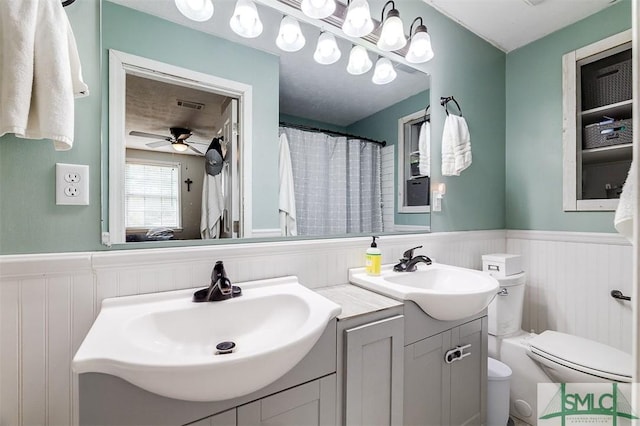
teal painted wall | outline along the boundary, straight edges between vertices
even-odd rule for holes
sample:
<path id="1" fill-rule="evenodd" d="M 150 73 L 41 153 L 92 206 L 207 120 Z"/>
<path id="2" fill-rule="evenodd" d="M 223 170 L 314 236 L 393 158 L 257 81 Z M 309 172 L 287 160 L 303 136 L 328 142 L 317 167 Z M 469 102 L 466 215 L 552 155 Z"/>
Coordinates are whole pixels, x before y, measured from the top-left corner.
<path id="1" fill-rule="evenodd" d="M 444 182 L 447 188 L 442 211 L 431 213 L 431 228 L 434 232 L 491 229 L 503 229 L 505 225 L 505 61 L 506 55 L 502 52 L 438 12 L 421 0 L 403 0 L 399 9 L 405 22 L 414 16 L 422 16 L 432 39 L 435 57 L 421 68 L 431 75 L 432 123 L 432 182 Z M 439 104 L 440 96 L 454 96 L 460 103 L 467 121 L 471 136 L 473 157 L 473 164 L 458 177 L 442 177 L 440 172 L 441 162 L 441 138 L 445 116 L 444 110 Z"/>
<path id="2" fill-rule="evenodd" d="M 279 60 L 276 56 L 172 23 L 110 2 L 103 2 L 103 73 L 108 76 L 108 49 L 113 49 L 251 85 L 253 89 L 253 162 L 252 181 L 260 183 L 260 191 L 252 191 L 253 213 L 253 229 L 279 228 L 278 205 L 278 148 Z"/>
<path id="3" fill-rule="evenodd" d="M 102 55 L 100 45 L 100 5 L 98 0 L 81 0 L 66 9 L 78 44 L 85 81 L 90 85 L 91 97 L 76 100 L 76 144 L 70 152 L 55 152 L 50 141 L 19 140 L 10 135 L 0 138 L 0 254 L 87 251 L 105 249 L 100 243 L 101 219 L 101 91 L 100 74 Z M 448 186 L 442 213 L 432 214 L 432 230 L 437 231 L 504 228 L 505 137 L 504 132 L 505 102 L 505 54 L 439 13 L 420 0 L 403 0 L 401 11 L 406 25 L 412 16 L 422 16 L 432 36 L 436 57 L 421 68 L 431 75 L 431 94 L 435 101 L 441 96 L 454 95 L 461 103 L 471 131 L 474 159 L 473 164 L 462 176 L 441 179 L 438 172 L 440 151 L 438 141 L 445 115 L 436 102 L 432 112 L 433 134 L 434 180 L 444 181 Z M 207 55 L 189 56 L 189 63 L 198 71 L 220 70 L 221 62 L 211 52 L 213 37 L 140 15 L 134 20 L 127 14 L 118 31 L 135 30 L 129 40 L 120 40 L 124 51 L 142 55 L 144 45 L 152 48 L 159 54 L 155 59 L 181 66 L 185 65 L 181 59 L 161 54 L 160 47 L 183 53 L 185 46 L 176 34 L 189 36 L 191 45 L 207 46 Z M 90 206 L 76 207 L 54 205 L 55 162 L 86 164 L 91 168 Z M 276 164 L 278 152 L 269 145 L 277 143 L 277 108 L 266 115 L 255 117 L 260 128 L 273 128 L 254 139 L 254 157 Z M 277 182 L 266 172 L 254 174 L 254 181 L 265 182 L 259 191 L 254 191 L 254 204 L 262 203 L 258 198 L 263 194 L 276 210 L 277 202 Z M 232 75 L 237 79 L 247 81 L 257 68 L 247 63 L 246 72 Z M 139 33 L 141 24 L 154 26 L 143 33 Z M 255 226 L 262 226 L 260 217 L 254 217 Z M 274 88 L 278 87 L 277 75 L 270 84 Z M 270 220 L 264 223 L 265 228 L 273 226 Z M 171 27 L 172 35 L 161 31 Z M 274 167 L 272 172 L 275 177 L 278 169 Z"/>
<path id="4" fill-rule="evenodd" d="M 84 80 L 89 86 L 90 96 L 75 100 L 75 132 L 74 145 L 71 151 L 55 152 L 51 140 L 34 140 L 20 139 L 10 135 L 0 136 L 0 254 L 98 250 L 102 248 L 100 244 L 100 146 L 101 142 L 100 125 L 101 88 L 100 81 L 100 39 L 99 35 L 100 17 L 98 0 L 82 0 L 65 9 L 73 28 L 81 61 Z M 55 166 L 57 162 L 90 165 L 90 206 L 55 206 Z"/>
<path id="5" fill-rule="evenodd" d="M 425 90 L 372 115 L 356 122 L 347 127 L 347 132 L 353 134 L 359 135 L 381 141 L 386 141 L 388 145 L 393 145 L 396 159 L 398 158 L 397 146 L 398 138 L 398 119 L 421 110 L 425 110 L 430 101 L 430 95 L 428 90 Z M 397 197 L 395 197 L 395 224 L 402 225 L 410 225 L 429 226 L 429 214 L 421 213 L 398 213 Z M 396 166 L 395 173 L 395 188 L 398 184 L 397 170 Z"/>
<path id="6" fill-rule="evenodd" d="M 601 12 L 508 54 L 506 64 L 506 225 L 510 229 L 519 229 L 600 232 L 613 232 L 613 212 L 564 212 L 562 208 L 563 157 L 562 150 L 562 58 L 564 54 L 630 28 L 631 24 L 631 0 L 624 0 Z"/>

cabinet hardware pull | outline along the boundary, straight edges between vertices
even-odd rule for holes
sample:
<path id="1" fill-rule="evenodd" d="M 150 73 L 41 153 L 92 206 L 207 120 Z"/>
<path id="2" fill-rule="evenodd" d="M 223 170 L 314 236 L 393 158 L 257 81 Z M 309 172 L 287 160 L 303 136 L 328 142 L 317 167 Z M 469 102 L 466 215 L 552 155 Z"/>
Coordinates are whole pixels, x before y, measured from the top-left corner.
<path id="1" fill-rule="evenodd" d="M 472 344 L 467 344 L 463 346 L 459 345 L 451 349 L 446 352 L 444 357 L 445 363 L 449 364 L 462 359 L 472 354 L 469 352 L 464 353 L 464 350 L 470 348 Z"/>

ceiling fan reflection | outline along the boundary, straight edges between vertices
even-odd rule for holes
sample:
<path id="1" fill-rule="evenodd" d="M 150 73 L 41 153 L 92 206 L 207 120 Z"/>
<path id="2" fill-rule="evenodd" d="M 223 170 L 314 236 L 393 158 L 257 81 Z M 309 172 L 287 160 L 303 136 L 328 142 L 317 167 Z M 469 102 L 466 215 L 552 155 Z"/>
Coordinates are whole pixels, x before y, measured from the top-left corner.
<path id="1" fill-rule="evenodd" d="M 167 136 L 137 131 L 132 131 L 128 134 L 132 136 L 160 139 L 162 140 L 148 143 L 145 145 L 153 149 L 171 145 L 173 149 L 179 152 L 183 152 L 189 149 L 199 154 L 204 155 L 202 151 L 193 146 L 194 144 L 207 145 L 196 142 L 187 142 L 187 139 L 193 134 L 190 129 L 178 127 L 171 127 L 170 129 L 171 136 Z"/>

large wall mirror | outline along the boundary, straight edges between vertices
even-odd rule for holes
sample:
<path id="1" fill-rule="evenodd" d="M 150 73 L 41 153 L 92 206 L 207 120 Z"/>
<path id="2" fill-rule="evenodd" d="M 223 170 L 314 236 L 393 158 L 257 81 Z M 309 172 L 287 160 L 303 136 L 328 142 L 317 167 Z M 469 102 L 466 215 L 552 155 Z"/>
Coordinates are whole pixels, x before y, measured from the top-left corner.
<path id="1" fill-rule="evenodd" d="M 105 106 L 108 102 L 104 141 L 108 141 L 109 183 L 103 192 L 105 230 L 113 243 L 146 241 L 335 236 L 429 231 L 429 176 L 425 172 L 424 141 L 430 139 L 423 124 L 429 120 L 430 76 L 398 61 L 392 62 L 396 78 L 386 85 L 372 82 L 373 69 L 359 76 L 346 72 L 353 42 L 337 37 L 341 58 L 331 65 L 320 65 L 313 58 L 322 29 L 302 20 L 299 25 L 307 43 L 297 52 L 282 52 L 275 43 L 284 14 L 276 2 L 255 2 L 265 30 L 253 39 L 238 36 L 228 26 L 236 1 L 216 1 L 214 17 L 200 24 L 181 16 L 173 0 L 102 0 L 102 40 L 105 62 Z M 384 3 L 372 1 L 372 16 L 379 15 Z M 374 66 L 379 56 L 369 51 L 369 59 Z"/>

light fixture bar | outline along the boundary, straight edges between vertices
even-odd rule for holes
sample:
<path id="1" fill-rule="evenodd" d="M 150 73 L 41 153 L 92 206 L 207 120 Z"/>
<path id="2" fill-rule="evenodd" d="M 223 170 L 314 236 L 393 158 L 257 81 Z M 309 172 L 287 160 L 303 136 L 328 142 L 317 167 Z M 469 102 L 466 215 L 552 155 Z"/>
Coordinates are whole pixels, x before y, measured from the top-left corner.
<path id="1" fill-rule="evenodd" d="M 326 18 L 324 18 L 319 20 L 331 25 L 339 29 L 341 29 L 345 19 L 348 9 L 347 5 L 340 2 L 341 1 L 336 1 L 336 8 L 333 14 Z M 374 25 L 374 31 L 361 39 L 366 40 L 376 46 L 379 39 L 381 30 L 381 24 L 377 19 L 372 18 Z M 301 0 L 277 0 L 278 2 L 301 11 Z M 396 54 L 404 58 L 408 51 L 408 45 L 399 50 L 392 52 L 388 52 L 386 53 Z"/>

